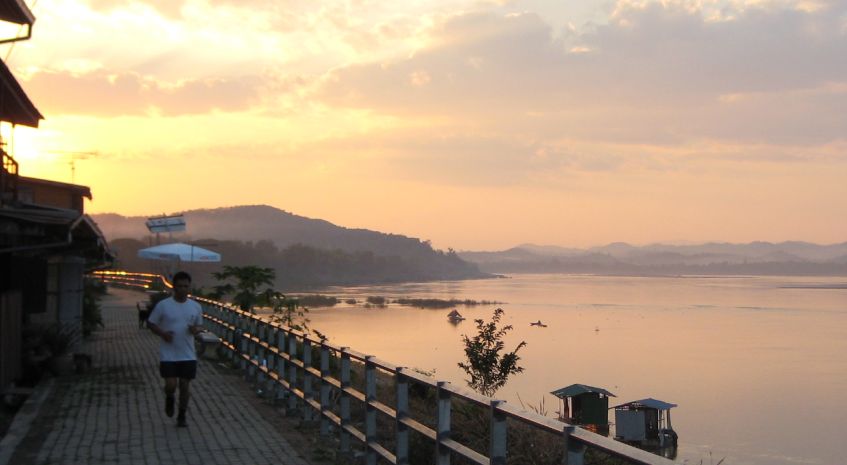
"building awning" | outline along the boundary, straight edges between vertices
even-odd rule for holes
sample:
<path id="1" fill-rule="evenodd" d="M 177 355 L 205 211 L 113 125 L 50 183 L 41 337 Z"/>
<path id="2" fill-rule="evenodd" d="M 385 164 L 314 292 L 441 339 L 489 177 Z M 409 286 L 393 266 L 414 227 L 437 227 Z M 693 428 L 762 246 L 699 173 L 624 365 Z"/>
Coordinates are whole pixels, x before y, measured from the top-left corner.
<path id="1" fill-rule="evenodd" d="M 27 177 L 25 176 L 19 176 L 19 184 L 24 185 L 38 185 L 59 188 L 87 198 L 90 200 L 93 198 L 90 187 L 84 185 L 74 184 L 38 178 Z"/>
<path id="2" fill-rule="evenodd" d="M 15 208 L 10 207 L 0 208 L 0 218 L 8 218 L 31 223 L 47 225 L 60 225 L 64 226 L 69 225 L 75 221 L 80 215 L 76 210 L 47 207 L 23 204 Z"/>
<path id="3" fill-rule="evenodd" d="M 0 235 L 0 253 L 35 253 L 51 251 L 71 250 L 76 253 L 98 261 L 107 261 L 112 258 L 105 237 L 95 222 L 88 216 L 74 210 L 27 205 L 22 205 L 14 208 L 6 207 L 0 209 L 0 225 L 3 232 Z"/>
<path id="4" fill-rule="evenodd" d="M 668 410 L 672 408 L 677 407 L 677 404 L 670 403 L 663 401 L 651 398 L 644 399 L 628 402 L 611 408 L 636 408 L 643 407 L 661 410 Z"/>
<path id="5" fill-rule="evenodd" d="M 35 17 L 23 0 L 0 0 L 0 20 L 23 25 L 26 24 L 31 25 L 35 22 Z"/>
<path id="6" fill-rule="evenodd" d="M 611 397 L 616 397 L 613 393 L 601 388 L 580 384 L 572 384 L 574 385 L 567 386 L 551 392 L 555 396 L 559 398 L 571 397 L 586 393 L 599 393 Z"/>
<path id="7" fill-rule="evenodd" d="M 44 118 L 26 94 L 5 63 L 0 60 L 0 121 L 37 128 L 40 120 Z"/>

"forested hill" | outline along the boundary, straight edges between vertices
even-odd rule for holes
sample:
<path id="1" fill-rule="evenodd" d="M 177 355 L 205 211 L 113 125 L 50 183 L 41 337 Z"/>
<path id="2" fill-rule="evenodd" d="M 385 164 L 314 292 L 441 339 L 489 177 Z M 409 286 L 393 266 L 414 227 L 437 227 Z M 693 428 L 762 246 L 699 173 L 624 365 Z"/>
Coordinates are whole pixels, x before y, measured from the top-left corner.
<path id="1" fill-rule="evenodd" d="M 298 243 L 316 248 L 333 250 L 338 249 L 349 252 L 371 251 L 376 255 L 410 257 L 424 256 L 434 252 L 428 242 L 406 236 L 361 229 L 352 229 L 335 225 L 327 221 L 299 216 L 270 206 L 258 205 L 196 210 L 183 212 L 187 225 L 187 233 L 173 236 L 175 240 L 208 238 L 249 242 L 269 240 L 278 248 L 285 248 Z M 150 236 L 144 224 L 147 216 L 127 217 L 115 214 L 96 214 L 91 215 L 108 239 L 125 238 L 141 239 Z"/>
<path id="2" fill-rule="evenodd" d="M 434 250 L 429 243 L 415 238 L 360 229 L 343 228 L 324 221 L 302 217 L 267 206 L 246 206 L 208 210 L 196 210 L 183 213 L 189 230 L 184 234 L 176 234 L 167 241 L 190 241 L 220 253 L 223 258 L 222 264 L 197 264 L 187 266 L 196 270 L 201 285 L 209 285 L 209 274 L 224 265 L 253 265 L 275 268 L 277 276 L 277 288 L 283 290 L 320 286 L 485 278 L 491 275 L 479 271 L 476 265 L 464 261 L 451 251 L 446 252 Z M 136 258 L 138 249 L 149 246 L 150 238 L 144 225 L 145 217 L 125 217 L 113 214 L 93 215 L 116 253 L 119 267 L 140 271 L 161 271 L 161 263 Z"/>

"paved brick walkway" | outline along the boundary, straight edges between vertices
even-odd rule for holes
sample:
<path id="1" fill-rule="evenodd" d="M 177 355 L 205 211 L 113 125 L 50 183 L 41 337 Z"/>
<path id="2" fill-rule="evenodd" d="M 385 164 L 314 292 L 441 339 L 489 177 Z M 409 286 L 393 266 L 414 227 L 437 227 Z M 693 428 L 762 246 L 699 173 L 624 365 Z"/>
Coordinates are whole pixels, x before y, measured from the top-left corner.
<path id="1" fill-rule="evenodd" d="M 264 419 L 247 383 L 241 377 L 229 375 L 213 362 L 201 360 L 197 378 L 192 384 L 192 398 L 188 412 L 189 428 L 176 428 L 175 419 L 164 416 L 162 383 L 158 374 L 157 338 L 147 330 L 138 329 L 135 302 L 144 298 L 141 293 L 115 289 L 101 302 L 106 329 L 101 329 L 85 344 L 83 351 L 93 355 L 93 368 L 90 373 L 57 378 L 51 395 L 42 406 L 27 435 L 16 449 L 10 461 L 11 465 L 82 464 L 276 464 L 309 465 L 281 435 L 274 425 Z"/>

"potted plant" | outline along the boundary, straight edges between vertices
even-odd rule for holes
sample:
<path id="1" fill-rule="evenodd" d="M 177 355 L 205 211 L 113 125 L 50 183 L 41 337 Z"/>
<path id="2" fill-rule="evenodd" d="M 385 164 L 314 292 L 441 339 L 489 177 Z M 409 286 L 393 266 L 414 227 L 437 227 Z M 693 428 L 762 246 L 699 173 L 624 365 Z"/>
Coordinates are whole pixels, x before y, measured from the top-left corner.
<path id="1" fill-rule="evenodd" d="M 70 335 L 62 330 L 59 325 L 51 325 L 46 328 L 42 334 L 42 345 L 48 350 L 50 357 L 47 362 L 47 367 L 54 375 L 59 376 L 72 374 L 75 369 L 73 358 L 69 351 L 71 340 Z"/>

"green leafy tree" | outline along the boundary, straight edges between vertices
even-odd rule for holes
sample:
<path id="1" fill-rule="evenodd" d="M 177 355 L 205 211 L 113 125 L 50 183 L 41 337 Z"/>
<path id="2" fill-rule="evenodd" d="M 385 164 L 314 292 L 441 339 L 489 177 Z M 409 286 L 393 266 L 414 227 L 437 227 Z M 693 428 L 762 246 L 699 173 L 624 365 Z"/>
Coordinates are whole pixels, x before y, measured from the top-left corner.
<path id="1" fill-rule="evenodd" d="M 242 310 L 251 311 L 259 297 L 259 289 L 263 286 L 271 286 L 273 285 L 276 274 L 274 269 L 255 266 L 224 266 L 223 271 L 219 272 L 213 273 L 213 277 L 222 283 L 232 279 L 236 280 L 234 286 L 226 284 L 214 287 L 216 293 L 234 293 L 233 300 Z"/>
<path id="2" fill-rule="evenodd" d="M 235 289 L 234 285 L 228 284 L 221 284 L 213 286 L 211 290 L 207 293 L 207 297 L 214 300 L 220 300 L 226 295 L 233 293 Z"/>
<path id="3" fill-rule="evenodd" d="M 473 337 L 462 335 L 465 348 L 466 361 L 458 363 L 458 366 L 464 370 L 470 378 L 467 380 L 468 386 L 480 393 L 490 397 L 507 382 L 508 378 L 513 374 L 521 373 L 524 369 L 518 365 L 520 358 L 516 353 L 527 344 L 522 340 L 513 351 L 501 354 L 505 347 L 504 338 L 508 332 L 514 328 L 510 325 L 497 328 L 504 312 L 501 308 L 497 308 L 489 322 L 480 319 L 476 319 L 477 334 Z"/>

